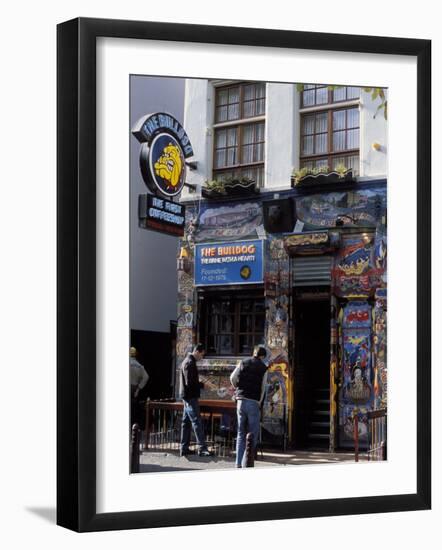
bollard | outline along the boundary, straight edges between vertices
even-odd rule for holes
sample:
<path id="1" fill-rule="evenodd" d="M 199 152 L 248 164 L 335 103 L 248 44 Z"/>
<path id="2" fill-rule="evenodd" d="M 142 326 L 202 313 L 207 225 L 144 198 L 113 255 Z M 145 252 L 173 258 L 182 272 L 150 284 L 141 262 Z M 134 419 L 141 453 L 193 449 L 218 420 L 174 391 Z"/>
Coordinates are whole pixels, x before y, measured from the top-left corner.
<path id="1" fill-rule="evenodd" d="M 149 445 L 150 429 L 150 400 L 148 397 L 145 404 L 145 410 L 146 414 L 145 421 L 145 431 L 144 446 L 144 450 L 148 450 Z"/>
<path id="2" fill-rule="evenodd" d="M 139 425 L 135 423 L 132 427 L 131 438 L 131 463 L 130 461 L 131 466 L 130 473 L 139 473 L 140 467 L 140 430 Z"/>
<path id="3" fill-rule="evenodd" d="M 358 415 L 357 410 L 354 416 L 354 434 L 355 454 L 355 462 L 359 462 L 359 436 L 358 419 Z"/>
<path id="4" fill-rule="evenodd" d="M 254 467 L 254 458 L 253 437 L 253 433 L 249 432 L 246 437 L 246 446 L 244 455 L 243 460 L 243 467 Z"/>

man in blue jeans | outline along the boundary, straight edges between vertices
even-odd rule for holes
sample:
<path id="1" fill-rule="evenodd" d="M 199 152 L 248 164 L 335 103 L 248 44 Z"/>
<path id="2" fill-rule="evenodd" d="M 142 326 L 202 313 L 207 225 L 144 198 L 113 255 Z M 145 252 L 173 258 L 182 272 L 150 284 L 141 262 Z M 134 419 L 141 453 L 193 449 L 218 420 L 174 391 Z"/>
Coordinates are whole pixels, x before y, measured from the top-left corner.
<path id="1" fill-rule="evenodd" d="M 200 413 L 199 402 L 200 392 L 204 385 L 199 379 L 197 365 L 197 361 L 201 360 L 205 354 L 205 349 L 203 344 L 197 344 L 194 348 L 192 353 L 189 353 L 182 363 L 180 371 L 181 377 L 181 382 L 180 395 L 183 401 L 183 414 L 181 432 L 181 443 L 180 456 L 186 456 L 191 454 L 189 447 L 192 426 L 197 441 L 198 449 L 198 455 L 207 457 L 213 454 L 208 450 L 204 434 Z"/>
<path id="2" fill-rule="evenodd" d="M 259 438 L 260 424 L 260 408 L 265 392 L 267 367 L 263 361 L 266 355 L 266 351 L 264 347 L 257 345 L 254 349 L 253 357 L 245 360 L 240 363 L 233 372 L 230 378 L 232 384 L 235 388 L 235 397 L 237 401 L 237 421 L 238 425 L 236 453 L 236 467 L 240 468 L 245 466 L 244 455 L 246 443 L 246 436 L 249 431 L 253 434 L 253 452 L 254 452 Z"/>

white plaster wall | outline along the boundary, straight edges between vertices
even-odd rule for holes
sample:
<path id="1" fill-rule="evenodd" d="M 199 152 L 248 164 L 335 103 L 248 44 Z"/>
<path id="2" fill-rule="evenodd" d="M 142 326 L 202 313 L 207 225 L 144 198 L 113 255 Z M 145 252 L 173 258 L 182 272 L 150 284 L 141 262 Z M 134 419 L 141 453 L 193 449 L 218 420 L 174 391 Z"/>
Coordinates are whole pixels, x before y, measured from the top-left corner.
<path id="1" fill-rule="evenodd" d="M 290 187 L 290 176 L 293 170 L 299 167 L 300 134 L 299 95 L 295 86 L 290 84 L 267 83 L 266 115 L 265 188 L 278 189 Z M 197 170 L 187 170 L 187 182 L 204 186 L 205 181 L 212 178 L 213 139 L 212 135 L 214 92 L 214 87 L 208 80 L 187 79 L 185 89 L 184 126 L 191 140 L 195 154 L 193 158 L 198 164 Z M 370 93 L 362 91 L 360 105 L 360 178 L 382 178 L 387 176 L 387 164 L 388 142 L 387 124 L 382 111 L 376 113 L 380 100 L 372 100 Z M 200 194 L 190 193 L 186 187 L 182 194 L 182 200 L 197 198 Z M 372 147 L 377 142 L 380 146 L 379 151 Z"/>
<path id="2" fill-rule="evenodd" d="M 208 80 L 186 79 L 185 90 L 184 116 L 183 125 L 190 139 L 194 152 L 194 156 L 188 161 L 197 161 L 197 170 L 187 169 L 186 181 L 192 184 L 203 185 L 206 180 L 211 179 L 212 165 L 212 131 L 211 127 L 213 119 L 213 87 Z M 181 195 L 182 200 L 189 199 L 198 195 L 194 193 L 190 193 L 186 186 Z"/>
<path id="3" fill-rule="evenodd" d="M 265 188 L 273 188 L 290 187 L 290 176 L 295 165 L 299 149 L 298 126 L 299 117 L 295 115 L 295 109 L 296 89 L 294 85 L 274 83 L 268 83 L 266 93 L 266 115 Z"/>
<path id="4" fill-rule="evenodd" d="M 360 103 L 360 177 L 378 178 L 387 176 L 388 140 L 388 124 L 384 117 L 383 110 L 376 112 L 380 102 L 379 98 L 372 100 L 370 93 L 362 91 Z M 376 142 L 380 145 L 379 151 L 372 147 Z"/>

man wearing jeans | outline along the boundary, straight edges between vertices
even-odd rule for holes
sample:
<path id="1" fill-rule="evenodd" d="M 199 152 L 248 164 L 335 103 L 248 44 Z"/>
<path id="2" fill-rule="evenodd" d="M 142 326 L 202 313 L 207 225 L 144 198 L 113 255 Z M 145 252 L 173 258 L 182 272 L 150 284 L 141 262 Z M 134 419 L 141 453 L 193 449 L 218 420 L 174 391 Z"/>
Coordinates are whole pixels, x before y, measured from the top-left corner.
<path id="1" fill-rule="evenodd" d="M 236 468 L 244 467 L 243 461 L 246 443 L 246 436 L 249 431 L 253 434 L 253 452 L 254 452 L 258 441 L 260 428 L 260 406 L 265 393 L 266 379 L 266 374 L 267 368 L 263 361 L 266 355 L 266 351 L 264 347 L 256 346 L 254 350 L 253 357 L 243 361 L 239 364 L 233 372 L 230 378 L 232 384 L 235 388 L 235 395 L 237 402 L 237 421 L 238 425 L 236 453 Z"/>
<path id="2" fill-rule="evenodd" d="M 181 445 L 180 456 L 186 456 L 191 454 L 189 448 L 191 431 L 192 426 L 198 445 L 198 452 L 199 456 L 210 456 L 213 454 L 208 450 L 204 435 L 203 427 L 200 415 L 199 402 L 200 392 L 204 385 L 199 379 L 198 371 L 196 363 L 204 357 L 205 351 L 203 344 L 197 344 L 192 353 L 189 353 L 182 363 L 180 372 L 181 376 L 181 397 L 183 400 L 183 413 L 181 435 Z"/>

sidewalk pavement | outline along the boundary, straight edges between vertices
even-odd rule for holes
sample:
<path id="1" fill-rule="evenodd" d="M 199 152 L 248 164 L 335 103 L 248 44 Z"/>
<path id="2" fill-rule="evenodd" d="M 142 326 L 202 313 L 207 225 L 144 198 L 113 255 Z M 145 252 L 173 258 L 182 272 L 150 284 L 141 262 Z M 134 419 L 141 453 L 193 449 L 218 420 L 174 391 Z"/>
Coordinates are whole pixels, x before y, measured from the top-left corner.
<path id="1" fill-rule="evenodd" d="M 235 467 L 235 460 L 234 456 L 224 457 L 225 456 L 200 457 L 196 454 L 180 458 L 178 450 L 160 450 L 156 449 L 142 452 L 140 458 L 140 473 L 217 469 L 227 469 Z M 292 465 L 307 465 L 333 463 L 355 462 L 354 453 L 348 452 L 331 453 L 316 451 L 288 451 L 284 453 L 272 450 L 266 450 L 262 454 L 259 451 L 258 458 L 255 462 L 255 467 L 283 466 Z M 359 461 L 363 462 L 367 461 L 367 455 L 361 452 L 359 456 Z"/>

